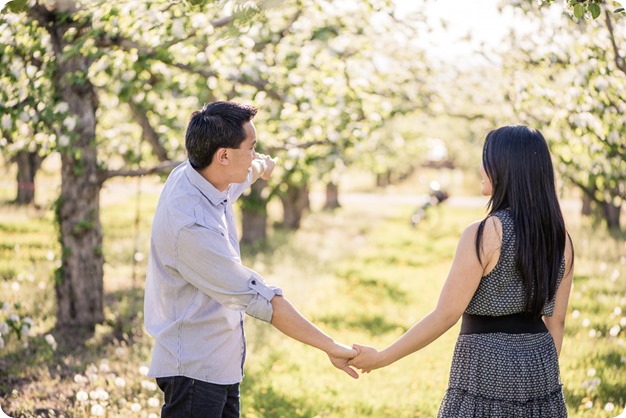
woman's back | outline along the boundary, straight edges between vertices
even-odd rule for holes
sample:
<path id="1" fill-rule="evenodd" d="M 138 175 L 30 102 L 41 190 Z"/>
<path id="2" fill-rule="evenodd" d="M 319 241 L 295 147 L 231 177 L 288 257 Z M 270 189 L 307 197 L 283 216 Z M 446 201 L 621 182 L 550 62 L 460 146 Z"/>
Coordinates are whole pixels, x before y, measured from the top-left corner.
<path id="1" fill-rule="evenodd" d="M 517 261 L 516 246 L 516 235 L 513 220 L 508 210 L 503 210 L 492 213 L 501 223 L 501 238 L 500 253 L 494 268 L 482 278 L 480 284 L 468 306 L 465 313 L 476 315 L 497 316 L 514 314 L 524 312 L 526 304 L 525 297 L 525 291 L 520 272 L 516 265 Z M 551 316 L 554 308 L 554 299 L 547 302 L 541 314 Z M 563 258 L 558 279 L 559 284 L 565 271 L 565 263 Z"/>

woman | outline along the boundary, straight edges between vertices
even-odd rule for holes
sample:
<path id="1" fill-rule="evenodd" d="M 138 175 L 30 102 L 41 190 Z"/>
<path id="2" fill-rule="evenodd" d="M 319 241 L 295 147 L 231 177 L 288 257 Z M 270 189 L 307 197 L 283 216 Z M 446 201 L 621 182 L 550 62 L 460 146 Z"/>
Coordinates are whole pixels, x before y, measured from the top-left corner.
<path id="1" fill-rule="evenodd" d="M 540 132 L 524 126 L 504 126 L 489 133 L 484 144 L 481 170 L 483 194 L 490 196 L 486 218 L 467 227 L 461 236 L 453 263 L 435 309 L 385 350 L 354 344 L 359 354 L 349 364 L 365 372 L 386 366 L 424 347 L 439 337 L 463 316 L 461 331 L 454 351 L 448 388 L 439 411 L 439 417 L 566 417 L 567 413 L 560 381 L 558 358 L 562 344 L 565 318 L 573 274 L 573 245 L 566 231 L 555 188 L 554 174 L 548 145 Z"/>

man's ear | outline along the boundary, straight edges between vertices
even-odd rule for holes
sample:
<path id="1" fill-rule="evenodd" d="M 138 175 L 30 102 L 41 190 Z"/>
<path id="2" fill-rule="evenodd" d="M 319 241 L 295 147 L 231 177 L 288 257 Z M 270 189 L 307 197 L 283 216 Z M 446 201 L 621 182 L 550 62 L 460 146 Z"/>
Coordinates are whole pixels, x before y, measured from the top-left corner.
<path id="1" fill-rule="evenodd" d="M 219 164 L 224 165 L 229 165 L 228 150 L 227 148 L 220 148 L 216 151 L 215 158 L 215 159 Z"/>

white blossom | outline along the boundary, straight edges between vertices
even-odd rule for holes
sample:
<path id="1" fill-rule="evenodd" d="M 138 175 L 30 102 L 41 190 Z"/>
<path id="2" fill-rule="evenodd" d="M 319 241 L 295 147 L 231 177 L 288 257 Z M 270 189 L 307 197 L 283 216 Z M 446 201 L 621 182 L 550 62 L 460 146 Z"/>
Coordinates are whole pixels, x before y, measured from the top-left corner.
<path id="1" fill-rule="evenodd" d="M 46 342 L 50 345 L 53 350 L 56 350 L 58 346 L 58 345 L 53 335 L 49 334 L 48 333 L 45 337 Z"/>
<path id="2" fill-rule="evenodd" d="M 195 13 L 191 18 L 191 26 L 195 29 L 200 29 L 205 28 L 210 25 L 209 24 L 208 20 L 205 14 L 201 13 Z"/>
<path id="3" fill-rule="evenodd" d="M 150 391 L 156 391 L 157 387 L 157 385 L 154 381 L 148 380 L 143 380 L 141 383 L 142 388 L 147 390 Z"/>
<path id="4" fill-rule="evenodd" d="M 81 390 L 77 392 L 76 396 L 76 400 L 80 402 L 84 402 L 88 400 L 89 397 L 88 394 L 84 391 Z"/>
<path id="5" fill-rule="evenodd" d="M 28 325 L 24 324 L 20 330 L 20 334 L 24 337 L 28 337 L 30 334 L 30 328 Z"/>
<path id="6" fill-rule="evenodd" d="M 71 116 L 69 116 L 64 119 L 63 124 L 69 131 L 73 131 L 76 126 L 77 123 L 75 118 Z"/>
<path id="7" fill-rule="evenodd" d="M 103 407 L 99 404 L 94 404 L 91 408 L 91 414 L 95 416 L 103 416 L 105 415 L 105 411 Z"/>
<path id="8" fill-rule="evenodd" d="M 58 145 L 61 147 L 65 147 L 69 145 L 70 139 L 67 135 L 60 135 L 58 141 Z"/>
<path id="9" fill-rule="evenodd" d="M 1 119 L 0 125 L 1 124 L 3 130 L 10 130 L 12 127 L 12 119 L 10 115 L 8 114 L 4 114 Z"/>
<path id="10" fill-rule="evenodd" d="M 173 22 L 171 31 L 172 35 L 173 35 L 178 38 L 181 38 L 185 36 L 185 31 L 183 23 L 184 22 L 180 19 L 174 19 Z"/>
<path id="11" fill-rule="evenodd" d="M 65 113 L 69 110 L 69 106 L 67 102 L 61 101 L 56 105 L 54 109 L 54 113 Z"/>
<path id="12" fill-rule="evenodd" d="M 126 382 L 124 378 L 121 377 L 117 377 L 115 380 L 115 385 L 120 388 L 124 388 L 126 386 Z"/>
<path id="13" fill-rule="evenodd" d="M 74 377 L 74 381 L 77 383 L 87 383 L 89 382 L 88 378 L 80 374 L 76 374 Z"/>

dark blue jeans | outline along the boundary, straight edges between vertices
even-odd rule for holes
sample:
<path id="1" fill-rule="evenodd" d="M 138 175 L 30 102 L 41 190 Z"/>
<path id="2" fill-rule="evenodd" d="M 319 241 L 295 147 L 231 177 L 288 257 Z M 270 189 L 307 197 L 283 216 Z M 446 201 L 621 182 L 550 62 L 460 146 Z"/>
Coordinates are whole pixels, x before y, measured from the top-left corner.
<path id="1" fill-rule="evenodd" d="M 161 412 L 161 418 L 240 418 L 239 383 L 231 385 L 221 385 L 209 383 L 182 376 L 175 376 L 155 379 L 158 385 L 164 393 L 165 402 Z"/>

